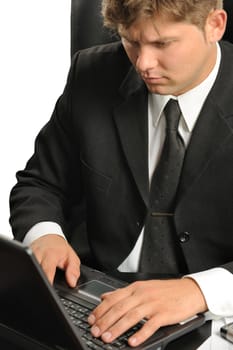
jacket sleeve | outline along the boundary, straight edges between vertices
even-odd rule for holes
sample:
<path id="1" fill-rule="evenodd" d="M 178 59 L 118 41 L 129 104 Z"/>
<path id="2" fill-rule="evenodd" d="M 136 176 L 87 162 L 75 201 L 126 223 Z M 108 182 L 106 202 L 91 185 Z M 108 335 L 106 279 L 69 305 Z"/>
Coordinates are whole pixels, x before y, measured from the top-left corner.
<path id="1" fill-rule="evenodd" d="M 10 195 L 10 208 L 11 212 L 10 221 L 14 235 L 16 239 L 22 240 L 27 232 L 32 226 L 41 221 L 53 221 L 59 224 L 62 228 L 64 232 L 67 232 L 67 224 L 73 206 L 78 206 L 82 200 L 82 184 L 80 178 L 78 136 L 73 127 L 71 115 L 72 113 L 72 84 L 76 63 L 78 59 L 78 54 L 73 58 L 65 89 L 62 95 L 58 100 L 51 118 L 39 133 L 35 141 L 35 145 L 34 154 L 27 163 L 25 169 L 16 173 L 17 183 L 13 188 Z"/>

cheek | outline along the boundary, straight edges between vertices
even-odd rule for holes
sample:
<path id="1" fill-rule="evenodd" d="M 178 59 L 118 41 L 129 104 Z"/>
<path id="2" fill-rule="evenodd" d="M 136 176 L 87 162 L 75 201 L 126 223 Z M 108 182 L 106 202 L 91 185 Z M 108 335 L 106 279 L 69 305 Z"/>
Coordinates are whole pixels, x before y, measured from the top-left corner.
<path id="1" fill-rule="evenodd" d="M 196 66 L 196 61 L 195 56 L 196 58 L 196 52 L 189 51 L 189 53 L 186 49 L 186 51 L 182 51 L 175 53 L 171 53 L 167 54 L 167 55 L 162 62 L 163 66 L 170 74 L 175 75 L 178 79 L 188 75 L 191 75 L 194 70 L 195 64 Z"/>
<path id="2" fill-rule="evenodd" d="M 200 43 L 195 43 L 194 39 L 194 43 L 190 45 L 190 43 L 188 44 L 179 51 L 177 57 L 176 55 L 177 62 L 179 62 L 181 67 L 188 72 L 188 71 L 193 72 L 201 65 L 203 61 L 203 57 L 205 57 L 206 47 Z"/>

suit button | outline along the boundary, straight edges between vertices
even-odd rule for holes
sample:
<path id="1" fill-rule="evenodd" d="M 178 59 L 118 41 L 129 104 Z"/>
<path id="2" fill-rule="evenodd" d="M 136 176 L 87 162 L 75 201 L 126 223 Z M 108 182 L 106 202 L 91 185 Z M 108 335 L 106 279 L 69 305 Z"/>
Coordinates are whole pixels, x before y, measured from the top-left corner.
<path id="1" fill-rule="evenodd" d="M 190 237 L 190 233 L 188 232 L 183 232 L 179 234 L 179 241 L 182 243 L 187 243 L 185 242 L 189 241 Z"/>

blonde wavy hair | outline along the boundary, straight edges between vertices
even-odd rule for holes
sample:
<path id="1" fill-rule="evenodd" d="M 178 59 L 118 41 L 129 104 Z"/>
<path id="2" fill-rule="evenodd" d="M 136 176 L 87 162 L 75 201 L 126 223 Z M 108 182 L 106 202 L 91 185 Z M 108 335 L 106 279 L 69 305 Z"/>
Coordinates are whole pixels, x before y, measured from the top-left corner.
<path id="1" fill-rule="evenodd" d="M 121 27 L 126 29 L 140 16 L 152 17 L 156 15 L 162 14 L 175 21 L 185 21 L 195 25 L 203 30 L 205 25 L 206 20 L 211 10 L 223 8 L 223 0 L 102 0 L 102 13 L 104 21 L 104 25 L 113 30 L 118 32 Z"/>

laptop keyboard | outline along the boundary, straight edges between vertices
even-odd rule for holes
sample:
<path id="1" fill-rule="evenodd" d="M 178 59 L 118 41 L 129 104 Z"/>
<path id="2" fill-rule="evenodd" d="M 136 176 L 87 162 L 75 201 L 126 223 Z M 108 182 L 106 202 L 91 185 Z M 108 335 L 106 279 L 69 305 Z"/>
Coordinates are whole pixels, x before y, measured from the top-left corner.
<path id="1" fill-rule="evenodd" d="M 135 326 L 118 338 L 113 342 L 109 344 L 104 343 L 100 338 L 93 337 L 90 331 L 90 326 L 87 321 L 87 319 L 92 309 L 89 307 L 79 304 L 68 299 L 60 295 L 60 299 L 72 322 L 76 327 L 78 327 L 81 333 L 82 337 L 86 344 L 90 349 L 97 350 L 116 350 L 123 349 L 128 347 L 127 338 L 138 330 L 141 326 L 140 324 Z"/>

